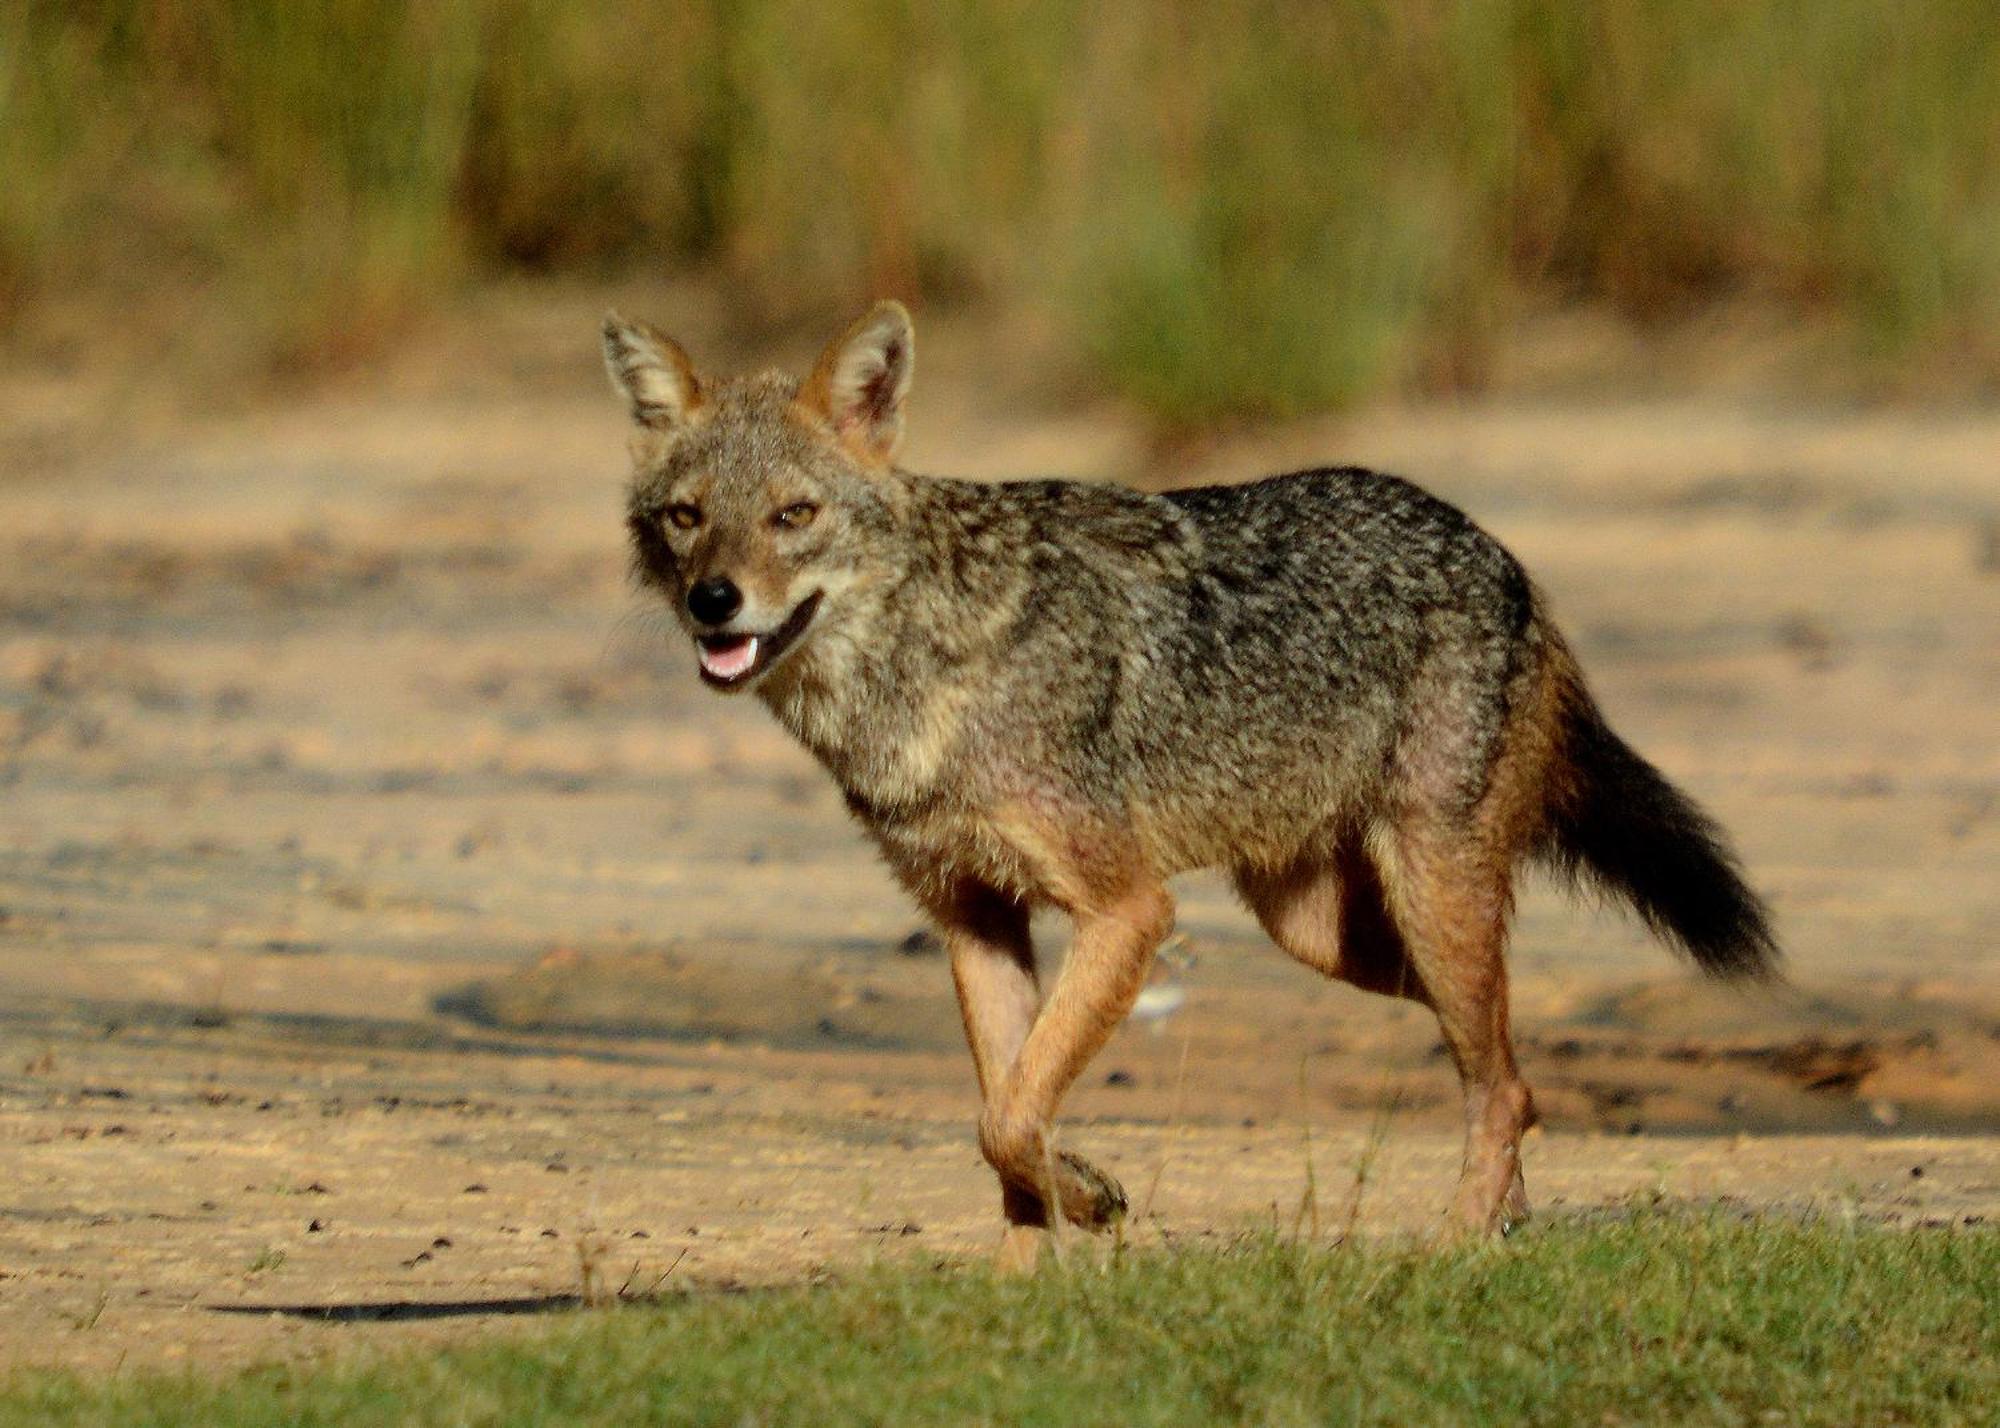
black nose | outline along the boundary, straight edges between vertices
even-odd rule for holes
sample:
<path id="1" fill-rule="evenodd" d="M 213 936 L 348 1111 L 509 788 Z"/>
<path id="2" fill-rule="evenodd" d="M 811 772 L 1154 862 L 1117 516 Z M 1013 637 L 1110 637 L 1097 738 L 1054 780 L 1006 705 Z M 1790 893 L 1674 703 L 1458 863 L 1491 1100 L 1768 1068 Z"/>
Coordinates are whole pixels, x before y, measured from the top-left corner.
<path id="1" fill-rule="evenodd" d="M 741 609 L 743 602 L 740 590 L 727 578 L 716 577 L 700 581 L 690 589 L 686 598 L 688 610 L 695 620 L 706 624 L 719 625 L 729 620 Z"/>

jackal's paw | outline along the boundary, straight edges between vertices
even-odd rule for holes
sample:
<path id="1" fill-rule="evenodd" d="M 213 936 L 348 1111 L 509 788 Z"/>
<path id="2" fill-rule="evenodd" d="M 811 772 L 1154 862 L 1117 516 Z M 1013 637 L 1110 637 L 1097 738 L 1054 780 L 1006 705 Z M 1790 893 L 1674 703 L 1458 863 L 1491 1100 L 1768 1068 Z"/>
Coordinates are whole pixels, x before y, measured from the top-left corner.
<path id="1" fill-rule="evenodd" d="M 1502 1204 L 1499 1216 L 1499 1230 L 1502 1235 L 1508 1235 L 1525 1226 L 1532 1216 L 1523 1178 L 1517 1169 L 1509 1190 Z"/>
<path id="2" fill-rule="evenodd" d="M 1117 1180 L 1072 1152 L 1060 1151 L 1058 1155 L 1062 1173 L 1061 1197 L 1066 1218 L 1081 1227 L 1101 1231 L 1125 1216 L 1128 1206 L 1126 1194 Z"/>
<path id="3" fill-rule="evenodd" d="M 1038 1266 L 1050 1234 L 1045 1228 L 1023 1225 L 1010 1225 L 1006 1230 L 992 1260 L 994 1273 L 1003 1277 L 1012 1277 L 1032 1274 Z"/>
<path id="4" fill-rule="evenodd" d="M 1469 1193 L 1462 1188 L 1438 1237 L 1441 1245 L 1501 1239 L 1524 1226 L 1530 1217 L 1524 1188 L 1517 1183 L 1496 1202 L 1490 1195 L 1476 1191 Z"/>

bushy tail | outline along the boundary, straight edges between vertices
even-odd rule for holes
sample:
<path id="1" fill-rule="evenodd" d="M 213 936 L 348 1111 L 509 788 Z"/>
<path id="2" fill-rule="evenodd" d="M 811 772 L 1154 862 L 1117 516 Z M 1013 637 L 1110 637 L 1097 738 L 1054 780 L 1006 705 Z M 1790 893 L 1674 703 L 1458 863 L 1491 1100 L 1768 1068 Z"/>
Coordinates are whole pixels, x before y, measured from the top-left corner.
<path id="1" fill-rule="evenodd" d="M 1763 902 L 1747 884 L 1719 826 L 1608 727 L 1564 649 L 1558 656 L 1565 665 L 1560 692 L 1562 751 L 1541 856 L 1564 875 L 1590 879 L 1629 902 L 1654 932 L 1691 957 L 1704 972 L 1724 979 L 1757 980 L 1776 976 L 1779 953 Z"/>

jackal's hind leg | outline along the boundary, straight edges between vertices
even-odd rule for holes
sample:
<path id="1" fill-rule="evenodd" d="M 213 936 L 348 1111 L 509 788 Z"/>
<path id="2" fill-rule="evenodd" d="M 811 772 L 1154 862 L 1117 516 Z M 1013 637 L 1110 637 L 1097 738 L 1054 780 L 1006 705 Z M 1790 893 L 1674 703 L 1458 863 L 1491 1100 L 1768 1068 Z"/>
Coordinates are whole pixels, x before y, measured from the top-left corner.
<path id="1" fill-rule="evenodd" d="M 1461 1228 L 1477 1233 L 1504 1232 L 1528 1215 L 1520 1161 L 1520 1140 L 1535 1120 L 1532 1097 L 1516 1066 L 1511 1041 L 1504 948 L 1509 901 L 1507 865 L 1451 833 L 1400 831 L 1383 871 L 1385 900 L 1459 1074 L 1464 1096 L 1467 1143 L 1452 1215 Z"/>
<path id="2" fill-rule="evenodd" d="M 1384 885 L 1373 862 L 1358 848 L 1322 863 L 1301 864 L 1283 872 L 1243 871 L 1236 876 L 1239 890 L 1273 941 L 1301 963 L 1366 991 L 1412 1000 L 1438 1009 L 1438 1004 L 1412 959 L 1411 950 L 1388 907 Z M 1503 1229 L 1527 1220 L 1529 1208 L 1517 1153 L 1486 1149 L 1484 1133 L 1469 1125 L 1465 1180 L 1456 1211 L 1460 1220 L 1490 1228 L 1483 1201 L 1491 1186 L 1471 1168 L 1478 1156 L 1511 1155 L 1513 1170 L 1496 1223 Z M 1444 991 L 1455 1026 L 1465 1026 L 1463 986 L 1449 978 Z M 1476 1035 L 1454 1044 L 1446 1032 L 1456 1058 L 1463 1044 L 1473 1063 L 1484 1064 L 1493 1058 Z M 1482 1084 L 1467 1083 L 1468 1117 L 1478 1105 L 1482 1124 L 1487 1093 Z M 1504 975 L 1499 988 L 1504 1014 Z"/>
<path id="3" fill-rule="evenodd" d="M 1268 935 L 1283 951 L 1310 968 L 1366 991 L 1428 1003 L 1428 995 L 1413 968 L 1401 934 L 1387 909 L 1378 871 L 1362 850 L 1354 846 L 1325 859 L 1305 859 L 1284 870 L 1239 869 L 1235 880 L 1239 892 Z"/>

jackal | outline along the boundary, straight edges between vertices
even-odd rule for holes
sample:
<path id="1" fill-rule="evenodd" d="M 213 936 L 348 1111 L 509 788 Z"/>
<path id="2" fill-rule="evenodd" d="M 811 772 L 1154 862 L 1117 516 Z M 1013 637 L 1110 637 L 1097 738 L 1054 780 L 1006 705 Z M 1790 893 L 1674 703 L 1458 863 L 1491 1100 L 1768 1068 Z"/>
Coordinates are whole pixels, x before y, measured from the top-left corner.
<path id="1" fill-rule="evenodd" d="M 1457 509 L 1397 477 L 1340 467 L 1163 494 L 1055 479 L 989 484 L 913 474 L 895 465 L 913 366 L 913 328 L 902 306 L 885 301 L 850 326 L 801 382 L 777 373 L 723 380 L 698 373 L 678 344 L 645 324 L 607 318 L 604 354 L 635 423 L 628 523 L 638 577 L 667 601 L 697 646 L 701 677 L 719 691 L 753 691 L 827 769 L 898 879 L 942 929 L 983 1100 L 978 1143 L 1003 1186 L 1002 1262 L 1031 1262 L 1055 1213 L 1096 1229 L 1124 1213 L 1116 1180 L 1053 1141 L 1051 1121 L 1063 1096 L 1130 1009 L 1174 916 L 1166 880 L 1193 868 L 1223 868 L 1275 943 L 1320 973 L 1431 1007 L 1462 1082 L 1467 1133 L 1453 1219 L 1473 1231 L 1503 1230 L 1527 1213 L 1518 1146 L 1535 1113 L 1511 1049 L 1504 949 L 1516 868 L 1534 861 L 1617 894 L 1704 971 L 1723 977 L 1770 976 L 1778 956 L 1765 914 L 1714 823 L 1607 727 L 1537 589 L 1511 554 Z M 1054 905 L 1074 922 L 1068 958 L 1044 996 L 1028 924 L 1035 905 Z"/>

